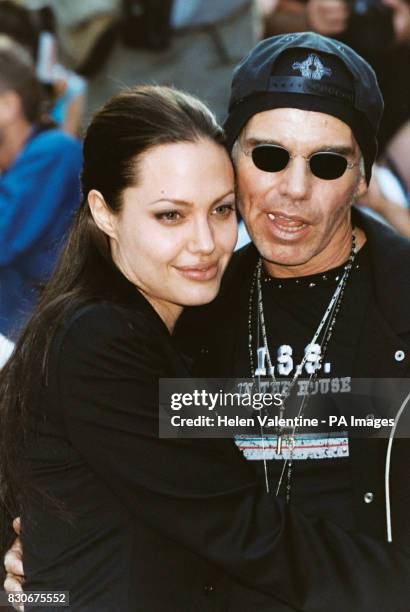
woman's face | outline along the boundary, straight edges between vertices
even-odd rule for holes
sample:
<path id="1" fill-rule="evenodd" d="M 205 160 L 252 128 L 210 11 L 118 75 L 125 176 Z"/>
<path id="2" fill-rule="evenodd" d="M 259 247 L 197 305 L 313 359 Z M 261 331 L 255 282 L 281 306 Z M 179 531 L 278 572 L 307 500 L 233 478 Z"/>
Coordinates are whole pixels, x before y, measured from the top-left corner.
<path id="1" fill-rule="evenodd" d="M 123 207 L 119 214 L 111 215 L 112 229 L 109 233 L 114 261 L 126 277 L 141 290 L 171 329 L 183 306 L 199 305 L 212 301 L 218 293 L 222 276 L 235 245 L 237 237 L 237 227 L 234 209 L 234 179 L 232 166 L 228 155 L 224 149 L 206 138 L 196 142 L 160 145 L 149 150 L 139 160 L 137 186 L 127 188 L 123 194 Z"/>

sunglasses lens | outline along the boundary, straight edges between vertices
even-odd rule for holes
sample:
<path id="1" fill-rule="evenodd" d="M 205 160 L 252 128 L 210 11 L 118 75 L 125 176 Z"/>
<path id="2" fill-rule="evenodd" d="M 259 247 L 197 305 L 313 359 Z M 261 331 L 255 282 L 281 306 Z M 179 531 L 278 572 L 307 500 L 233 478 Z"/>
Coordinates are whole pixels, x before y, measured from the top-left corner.
<path id="1" fill-rule="evenodd" d="M 285 168 L 289 161 L 289 154 L 287 150 L 281 147 L 273 145 L 258 145 L 253 149 L 252 154 L 253 162 L 258 169 L 267 172 L 279 172 Z"/>
<path id="2" fill-rule="evenodd" d="M 311 171 L 316 177 L 327 180 L 333 180 L 342 176 L 346 170 L 348 163 L 346 159 L 341 155 L 329 152 L 330 153 L 318 153 L 313 155 L 310 159 L 310 167 Z"/>

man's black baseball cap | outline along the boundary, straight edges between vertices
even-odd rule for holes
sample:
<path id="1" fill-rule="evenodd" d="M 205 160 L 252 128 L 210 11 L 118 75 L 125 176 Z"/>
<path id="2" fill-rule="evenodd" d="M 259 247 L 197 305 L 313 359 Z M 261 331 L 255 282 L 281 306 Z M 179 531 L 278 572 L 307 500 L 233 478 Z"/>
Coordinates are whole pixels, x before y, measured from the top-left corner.
<path id="1" fill-rule="evenodd" d="M 383 110 L 383 100 L 374 71 L 366 61 L 348 46 L 339 41 L 310 32 L 277 35 L 263 40 L 241 61 L 234 71 L 228 115 L 224 125 L 230 149 L 249 119 L 257 113 L 277 108 L 295 108 L 320 112 L 335 116 L 350 126 L 364 157 L 366 180 L 370 181 L 371 169 L 377 155 L 377 133 Z"/>

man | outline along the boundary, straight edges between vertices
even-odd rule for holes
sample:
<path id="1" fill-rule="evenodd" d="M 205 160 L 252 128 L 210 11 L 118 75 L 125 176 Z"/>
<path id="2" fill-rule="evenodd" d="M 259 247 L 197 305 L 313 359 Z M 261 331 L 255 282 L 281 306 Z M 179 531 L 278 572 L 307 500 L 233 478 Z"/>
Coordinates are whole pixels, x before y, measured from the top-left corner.
<path id="1" fill-rule="evenodd" d="M 66 230 L 73 211 L 80 199 L 79 175 L 81 167 L 81 147 L 79 142 L 48 125 L 42 116 L 42 101 L 41 90 L 36 78 L 30 57 L 22 47 L 5 36 L 0 36 L 0 333 L 12 339 L 29 313 L 37 297 L 36 286 L 45 280 L 51 271 L 56 255 L 58 246 Z"/>
<path id="2" fill-rule="evenodd" d="M 297 385 L 307 373 L 316 393 L 327 400 L 349 392 L 353 377 L 406 376 L 410 333 L 408 282 L 409 244 L 359 214 L 352 228 L 351 203 L 366 189 L 376 152 L 376 132 L 383 105 L 372 70 L 359 56 L 341 44 L 316 35 L 302 34 L 274 38 L 260 43 L 239 66 L 234 77 L 230 109 L 226 127 L 238 176 L 239 206 L 254 243 L 235 255 L 221 295 L 211 307 L 191 313 L 180 330 L 181 341 L 195 339 L 197 373 L 215 376 L 255 377 L 266 374 L 281 386 L 285 378 L 294 377 Z M 282 436 L 282 432 L 236 439 L 237 447 L 259 474 L 260 494 L 267 506 L 262 513 L 258 504 L 244 503 L 232 468 L 231 487 L 233 502 L 244 510 L 239 541 L 233 544 L 226 532 L 226 556 L 231 562 L 232 577 L 237 575 L 252 534 L 263 526 L 266 537 L 252 553 L 265 561 L 242 581 L 231 581 L 217 569 L 206 577 L 208 600 L 202 604 L 204 610 L 241 610 L 332 612 L 406 612 L 408 607 L 410 565 L 407 502 L 409 498 L 407 443 L 396 439 L 391 467 L 391 511 L 385 512 L 384 471 L 385 440 L 350 440 L 349 433 L 342 428 L 334 432 Z M 369 403 L 364 397 L 360 409 L 366 417 Z M 210 542 L 215 535 L 209 526 Z"/>
<path id="3" fill-rule="evenodd" d="M 190 324 L 191 337 L 204 329 L 196 370 L 213 376 L 254 377 L 257 369 L 281 389 L 281 380 L 292 379 L 303 388 L 301 378 L 314 375 L 314 394 L 325 399 L 324 410 L 331 414 L 354 409 L 346 398 L 355 378 L 408 378 L 410 371 L 410 244 L 350 206 L 366 191 L 377 149 L 376 137 L 383 106 L 375 76 L 369 65 L 345 45 L 308 32 L 275 37 L 261 42 L 240 64 L 234 74 L 229 112 L 225 126 L 237 174 L 239 209 L 253 242 L 235 255 L 209 325 L 198 327 L 198 315 L 193 315 Z M 344 430 L 298 433 L 278 452 L 278 435 L 241 436 L 236 444 L 257 469 L 270 491 L 313 518 L 332 522 L 353 533 L 410 545 L 410 522 L 407 515 L 410 497 L 408 440 L 395 440 L 390 472 L 386 440 L 352 439 Z M 364 396 L 360 406 L 354 406 L 356 417 L 375 417 L 375 402 Z M 356 610 L 371 610 L 358 597 Z M 244 593 L 238 589 L 235 594 L 243 606 Z M 351 572 L 360 571 L 352 559 Z M 307 405 L 306 416 L 315 416 Z"/>

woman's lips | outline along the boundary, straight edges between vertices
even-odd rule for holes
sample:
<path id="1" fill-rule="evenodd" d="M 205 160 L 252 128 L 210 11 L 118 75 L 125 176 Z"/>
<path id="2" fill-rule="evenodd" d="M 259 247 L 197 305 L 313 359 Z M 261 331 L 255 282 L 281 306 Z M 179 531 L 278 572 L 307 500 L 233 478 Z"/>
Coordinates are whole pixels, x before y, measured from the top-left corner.
<path id="1" fill-rule="evenodd" d="M 185 267 L 175 267 L 178 272 L 186 278 L 197 281 L 206 281 L 211 280 L 217 275 L 218 269 L 218 264 L 216 263 L 206 265 L 200 265 L 193 267 L 189 266 Z"/>
<path id="2" fill-rule="evenodd" d="M 306 234 L 309 228 L 309 225 L 303 218 L 295 216 L 290 216 L 278 213 L 267 213 L 267 216 L 270 229 L 276 237 L 286 240 L 295 240 L 300 238 Z"/>

